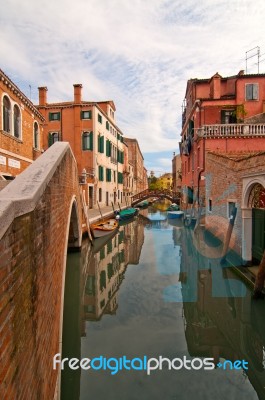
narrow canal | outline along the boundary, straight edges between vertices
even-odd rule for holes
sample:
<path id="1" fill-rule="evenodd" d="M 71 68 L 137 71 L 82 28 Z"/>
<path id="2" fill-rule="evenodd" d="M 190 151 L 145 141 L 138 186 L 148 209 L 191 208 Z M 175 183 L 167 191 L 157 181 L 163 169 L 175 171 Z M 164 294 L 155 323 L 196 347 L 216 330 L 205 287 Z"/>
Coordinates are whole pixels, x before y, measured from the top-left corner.
<path id="1" fill-rule="evenodd" d="M 69 254 L 67 266 L 63 342 L 63 357 L 89 358 L 94 368 L 73 370 L 65 368 L 62 372 L 61 399 L 66 400 L 176 400 L 219 399 L 240 400 L 265 399 L 264 345 L 265 341 L 265 302 L 251 300 L 251 291 L 234 273 L 229 263 L 220 264 L 220 244 L 203 232 L 195 235 L 193 230 L 178 223 L 170 224 L 166 217 L 166 213 L 153 208 L 144 211 L 132 222 L 119 228 L 119 232 L 100 248 L 91 248 L 89 242 L 85 241 L 81 253 Z M 228 258 L 234 263 L 238 262 L 232 253 Z"/>

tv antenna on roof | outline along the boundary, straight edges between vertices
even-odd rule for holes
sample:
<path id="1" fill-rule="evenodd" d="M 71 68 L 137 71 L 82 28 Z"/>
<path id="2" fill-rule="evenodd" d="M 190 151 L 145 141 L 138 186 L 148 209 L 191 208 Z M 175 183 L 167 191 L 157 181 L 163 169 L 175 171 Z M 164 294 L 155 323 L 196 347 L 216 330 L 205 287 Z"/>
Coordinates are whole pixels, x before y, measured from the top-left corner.
<path id="1" fill-rule="evenodd" d="M 257 61 L 258 69 L 258 73 L 259 75 L 259 70 L 260 54 L 260 47 L 258 46 L 255 47 L 247 51 L 246 52 L 246 75 L 247 73 L 247 63 L 249 59 L 257 56 L 258 62 Z M 253 53 L 254 50 L 256 50 L 254 54 Z"/>

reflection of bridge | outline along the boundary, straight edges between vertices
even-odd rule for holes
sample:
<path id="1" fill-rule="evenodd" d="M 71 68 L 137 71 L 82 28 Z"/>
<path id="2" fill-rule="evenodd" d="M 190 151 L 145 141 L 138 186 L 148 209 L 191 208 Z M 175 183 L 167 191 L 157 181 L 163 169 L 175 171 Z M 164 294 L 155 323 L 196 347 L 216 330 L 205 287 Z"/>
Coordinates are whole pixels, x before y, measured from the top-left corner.
<path id="1" fill-rule="evenodd" d="M 181 193 L 179 192 L 173 192 L 172 190 L 166 189 L 158 190 L 160 189 L 156 189 L 150 190 L 152 189 L 147 189 L 143 191 L 142 191 L 131 197 L 132 203 L 133 206 L 148 198 L 152 197 L 161 198 L 161 199 L 166 198 L 175 203 L 178 204 L 180 203 L 180 197 Z"/>

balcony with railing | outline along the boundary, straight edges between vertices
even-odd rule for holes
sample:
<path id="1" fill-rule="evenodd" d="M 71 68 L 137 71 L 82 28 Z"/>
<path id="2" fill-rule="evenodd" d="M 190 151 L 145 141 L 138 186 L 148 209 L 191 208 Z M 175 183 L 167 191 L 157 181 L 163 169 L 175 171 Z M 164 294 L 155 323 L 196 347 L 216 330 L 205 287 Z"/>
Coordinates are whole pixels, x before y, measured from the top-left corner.
<path id="1" fill-rule="evenodd" d="M 200 128 L 196 129 L 196 132 L 199 137 L 212 138 L 222 137 L 226 138 L 231 137 L 258 137 L 265 136 L 265 124 L 225 124 L 205 125 Z"/>

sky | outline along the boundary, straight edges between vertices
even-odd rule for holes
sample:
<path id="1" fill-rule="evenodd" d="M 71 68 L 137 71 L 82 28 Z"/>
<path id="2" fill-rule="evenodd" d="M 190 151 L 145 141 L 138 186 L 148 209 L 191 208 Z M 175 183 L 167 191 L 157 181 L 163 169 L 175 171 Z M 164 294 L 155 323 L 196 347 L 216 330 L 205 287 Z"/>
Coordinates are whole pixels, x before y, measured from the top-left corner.
<path id="1" fill-rule="evenodd" d="M 209 78 L 217 72 L 222 76 L 236 75 L 241 69 L 246 70 L 246 55 L 255 55 L 247 61 L 247 73 L 258 73 L 256 47 L 260 46 L 260 72 L 265 72 L 265 49 L 264 28 L 265 0 L 132 0 L 44 0 L 5 0 L 0 17 L 0 67 L 34 103 L 38 104 L 38 86 L 48 86 L 48 102 L 73 100 L 73 83 L 83 84 L 82 100 L 91 101 L 113 100 L 116 107 L 116 122 L 124 135 L 138 140 L 148 173 L 153 170 L 157 176 L 171 171 L 173 151 L 178 153 L 181 128 L 181 108 L 188 78 Z"/>

